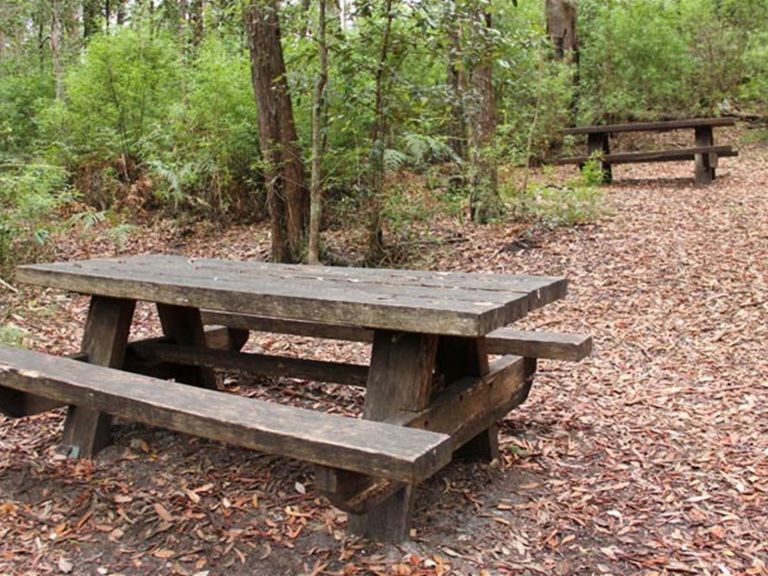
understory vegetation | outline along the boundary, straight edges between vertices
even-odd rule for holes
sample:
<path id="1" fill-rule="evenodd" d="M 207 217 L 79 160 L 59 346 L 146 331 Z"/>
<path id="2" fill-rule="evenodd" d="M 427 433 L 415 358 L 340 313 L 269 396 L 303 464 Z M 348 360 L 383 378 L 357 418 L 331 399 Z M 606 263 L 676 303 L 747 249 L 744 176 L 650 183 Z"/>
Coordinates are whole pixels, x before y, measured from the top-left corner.
<path id="1" fill-rule="evenodd" d="M 472 202 L 470 161 L 480 166 L 523 166 L 548 160 L 560 143 L 559 130 L 570 124 L 703 115 L 766 114 L 768 100 L 768 0 L 581 0 L 578 4 L 578 57 L 556 58 L 548 32 L 544 1 L 432 0 L 414 3 L 361 0 L 329 6 L 327 84 L 322 92 L 321 181 L 326 201 L 325 224 L 354 207 L 363 212 L 377 192 L 370 177 L 380 159 L 386 185 L 377 203 L 386 229 L 403 230 L 410 219 L 426 218 L 431 205 L 458 218 Z M 121 2 L 103 5 L 69 0 L 1 0 L 0 63 L 0 270 L 41 253 L 50 230 L 76 220 L 61 215 L 62 207 L 76 200 L 83 209 L 134 216 L 157 211 L 177 217 L 254 221 L 267 217 L 266 175 L 274 168 L 262 156 L 248 45 L 239 3 Z M 302 163 L 308 167 L 312 158 L 313 96 L 319 71 L 316 2 L 281 2 L 282 47 Z M 581 223 L 596 218 L 602 201 L 589 171 L 578 182 L 558 187 L 500 182 L 505 209 L 494 216 L 533 219 L 552 225 Z M 474 92 L 467 88 L 471 69 L 481 70 L 483 54 L 491 54 L 495 121 L 492 137 L 475 144 L 466 136 Z M 487 22 L 475 47 L 460 42 L 475 29 L 462 29 L 460 16 L 482 10 Z M 404 173 L 420 175 L 433 197 L 431 203 L 398 185 Z"/>

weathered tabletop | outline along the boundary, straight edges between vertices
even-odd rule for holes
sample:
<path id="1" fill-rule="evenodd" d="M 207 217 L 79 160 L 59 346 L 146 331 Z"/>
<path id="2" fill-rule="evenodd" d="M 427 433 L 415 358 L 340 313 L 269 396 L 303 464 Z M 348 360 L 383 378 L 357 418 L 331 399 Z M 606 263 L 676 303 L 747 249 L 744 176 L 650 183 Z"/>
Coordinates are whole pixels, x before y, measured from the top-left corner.
<path id="1" fill-rule="evenodd" d="M 242 262 L 164 255 L 150 255 L 22 266 L 16 276 L 23 282 L 86 294 L 146 301 L 205 309 L 333 324 L 352 324 L 377 329 L 462 336 L 481 336 L 523 317 L 528 311 L 563 297 L 566 291 L 566 280 L 561 277 L 301 266 L 253 262 Z"/>
<path id="2" fill-rule="evenodd" d="M 447 436 L 426 438 L 450 442 L 445 448 L 476 458 L 491 459 L 498 456 L 497 420 L 526 399 L 536 367 L 536 358 L 507 355 L 490 364 L 487 334 L 566 294 L 566 279 L 557 277 L 300 266 L 154 255 L 23 266 L 17 270 L 17 280 L 93 296 L 83 339 L 83 354 L 89 363 L 131 371 L 125 360 L 135 303 L 140 300 L 156 303 L 165 339 L 178 361 L 183 356 L 189 363 L 173 363 L 171 376 L 178 382 L 216 390 L 211 367 L 275 365 L 275 357 L 239 352 L 243 339 L 234 351 L 207 351 L 201 309 L 331 326 L 355 326 L 373 330 L 370 366 L 321 363 L 303 359 L 278 359 L 279 374 L 289 375 L 298 362 L 311 363 L 312 369 L 355 376 L 353 383 L 366 385 L 363 418 L 401 427 L 420 428 Z M 278 425 L 268 409 L 249 426 L 254 430 L 268 429 L 277 440 L 272 449 L 282 454 L 281 439 L 296 444 L 309 461 L 332 463 L 318 470 L 316 485 L 339 507 L 349 512 L 351 531 L 381 539 L 400 540 L 407 537 L 413 498 L 413 483 L 375 480 L 382 471 L 371 467 L 371 477 L 360 473 L 360 465 L 345 459 L 344 450 L 318 453 L 330 440 L 315 440 L 318 430 L 304 429 L 312 423 L 296 414 L 296 426 Z M 81 455 L 92 455 L 108 443 L 109 415 L 94 404 L 71 406 L 64 429 L 64 443 Z M 205 419 L 204 432 L 215 438 L 240 438 L 211 432 L 209 424 L 227 430 L 244 423 L 231 415 L 249 409 L 239 398 L 233 412 L 216 411 L 212 404 L 191 411 L 195 389 L 180 400 L 177 393 L 161 392 L 150 381 L 144 388 L 163 395 L 165 404 L 176 406 L 172 423 L 184 431 L 201 432 L 188 418 Z M 352 452 L 381 453 L 380 439 L 353 425 L 359 440 Z M 147 402 L 130 387 L 108 405 Z M 422 437 L 405 435 L 403 450 Z M 436 461 L 430 444 L 424 456 Z M 263 446 L 263 434 L 253 446 Z"/>

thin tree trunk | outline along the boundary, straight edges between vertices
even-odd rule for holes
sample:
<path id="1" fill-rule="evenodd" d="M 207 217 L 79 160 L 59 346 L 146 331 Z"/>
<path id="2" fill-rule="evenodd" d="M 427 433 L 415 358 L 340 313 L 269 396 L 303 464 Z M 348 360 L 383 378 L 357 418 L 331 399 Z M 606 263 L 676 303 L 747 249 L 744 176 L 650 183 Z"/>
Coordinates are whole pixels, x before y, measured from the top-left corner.
<path id="1" fill-rule="evenodd" d="M 553 46 L 555 56 L 557 60 L 573 63 L 575 67 L 573 82 L 574 91 L 571 102 L 571 111 L 575 121 L 578 104 L 579 78 L 579 50 L 577 28 L 577 13 L 576 0 L 546 0 L 545 5 L 547 31 Z"/>
<path id="2" fill-rule="evenodd" d="M 98 21 L 100 12 L 99 7 L 99 0 L 82 0 L 83 28 L 83 36 L 86 40 L 91 36 L 99 31 L 99 25 Z"/>
<path id="3" fill-rule="evenodd" d="M 118 27 L 123 25 L 125 21 L 125 0 L 116 0 L 117 4 L 116 5 L 116 23 Z"/>
<path id="4" fill-rule="evenodd" d="M 312 154 L 311 177 L 310 206 L 309 241 L 308 260 L 309 264 L 318 264 L 320 260 L 320 231 L 322 216 L 322 198 L 323 194 L 321 165 L 324 150 L 323 141 L 323 113 L 325 88 L 328 80 L 328 49 L 326 39 L 326 0 L 319 0 L 317 30 L 318 52 L 320 63 L 320 68 L 314 88 L 312 114 Z"/>
<path id="5" fill-rule="evenodd" d="M 463 74 L 460 29 L 457 19 L 455 0 L 449 3 L 450 7 L 445 14 L 446 20 L 444 25 L 448 39 L 446 72 L 447 76 L 448 95 L 450 102 L 450 116 L 448 130 L 449 144 L 456 155 L 461 158 L 466 158 L 466 137 L 467 131 L 464 108 L 462 100 L 462 90 Z"/>
<path id="6" fill-rule="evenodd" d="M 577 12 L 574 0 L 546 0 L 545 7 L 547 26 L 547 32 L 553 45 L 557 59 L 562 60 L 567 56 L 576 60 L 578 52 L 578 43 L 576 27 Z"/>
<path id="7" fill-rule="evenodd" d="M 497 123 L 497 112 L 493 81 L 493 59 L 488 32 L 492 26 L 491 15 L 475 5 L 470 14 L 470 27 L 471 33 L 467 36 L 472 44 L 466 48 L 472 51 L 474 64 L 469 81 L 469 88 L 467 117 L 469 152 L 470 217 L 472 221 L 478 223 L 486 223 L 502 214 L 502 206 L 498 189 L 498 169 L 494 148 Z"/>
<path id="8" fill-rule="evenodd" d="M 192 29 L 192 43 L 196 48 L 202 44 L 204 36 L 204 0 L 193 0 L 191 8 L 190 18 L 190 22 Z"/>
<path id="9" fill-rule="evenodd" d="M 301 156 L 298 144 L 281 43 L 278 13 L 278 0 L 253 0 L 245 14 L 250 50 L 253 87 L 258 111 L 260 145 L 264 167 L 267 201 L 271 217 L 272 245 L 272 257 L 274 261 L 287 262 L 299 262 L 302 254 L 308 210 L 308 196 L 306 192 Z"/>
<path id="10" fill-rule="evenodd" d="M 374 262 L 380 259 L 384 251 L 381 199 L 383 194 L 385 169 L 384 161 L 386 125 L 384 83 L 386 79 L 392 23 L 394 18 L 392 7 L 392 0 L 386 0 L 385 26 L 381 43 L 375 81 L 375 103 L 374 120 L 371 132 L 371 137 L 369 199 L 369 235 L 368 260 Z"/>
<path id="11" fill-rule="evenodd" d="M 55 96 L 57 100 L 62 100 L 64 95 L 63 92 L 63 74 L 61 58 L 61 43 L 63 34 L 62 17 L 62 0 L 51 0 L 51 21 L 50 44 L 53 73 L 55 85 Z"/>

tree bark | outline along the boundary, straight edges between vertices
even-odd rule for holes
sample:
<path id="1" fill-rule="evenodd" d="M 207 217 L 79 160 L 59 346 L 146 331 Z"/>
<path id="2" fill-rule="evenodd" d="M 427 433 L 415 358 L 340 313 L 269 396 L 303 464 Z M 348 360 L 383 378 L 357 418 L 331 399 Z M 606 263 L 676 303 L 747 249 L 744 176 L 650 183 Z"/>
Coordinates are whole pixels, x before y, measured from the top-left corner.
<path id="1" fill-rule="evenodd" d="M 82 0 L 82 7 L 83 31 L 83 38 L 87 40 L 91 36 L 99 31 L 99 19 L 100 11 L 99 0 Z"/>
<path id="2" fill-rule="evenodd" d="M 192 2 L 190 16 L 190 22 L 192 30 L 192 42 L 195 47 L 198 47 L 202 44 L 204 36 L 204 0 L 193 0 Z"/>
<path id="3" fill-rule="evenodd" d="M 467 36 L 468 44 L 464 50 L 471 53 L 470 57 L 472 64 L 468 81 L 466 106 L 469 152 L 469 174 L 467 180 L 470 190 L 470 216 L 472 221 L 483 224 L 502 214 L 502 206 L 498 189 L 498 168 L 494 150 L 497 122 L 497 111 L 493 80 L 493 53 L 489 32 L 492 26 L 491 16 L 476 3 L 470 10 L 469 32 Z"/>
<path id="4" fill-rule="evenodd" d="M 262 153 L 268 205 L 271 217 L 272 249 L 272 260 L 282 262 L 297 262 L 301 261 L 307 219 L 308 203 L 301 156 L 298 144 L 281 43 L 281 37 L 278 13 L 278 0 L 253 0 L 245 13 L 251 59 L 252 81 L 258 112 L 260 146 Z"/>
<path id="5" fill-rule="evenodd" d="M 461 158 L 466 158 L 466 143 L 467 129 L 465 121 L 465 113 L 462 98 L 462 86 L 464 82 L 463 75 L 460 26 L 457 20 L 456 2 L 452 1 L 445 13 L 446 20 L 444 26 L 447 39 L 447 81 L 450 110 L 450 117 L 448 129 L 449 144 L 456 155 Z"/>
<path id="6" fill-rule="evenodd" d="M 320 231 L 322 215 L 322 196 L 323 196 L 321 167 L 323 154 L 323 131 L 324 127 L 323 114 L 325 88 L 328 78 L 328 49 L 326 39 L 326 0 L 319 0 L 317 30 L 318 52 L 320 67 L 314 88 L 312 112 L 312 155 L 311 178 L 308 264 L 318 264 L 320 260 Z"/>
<path id="7" fill-rule="evenodd" d="M 574 0 L 546 0 L 545 6 L 547 26 L 547 32 L 553 45 L 557 60 L 564 60 L 566 56 L 576 61 L 578 53 L 578 42 L 576 25 L 577 19 L 577 12 Z"/>
<path id="8" fill-rule="evenodd" d="M 63 92 L 63 72 L 61 58 L 61 44 L 63 35 L 62 14 L 62 0 L 52 0 L 51 5 L 51 21 L 50 44 L 53 73 L 55 88 L 55 96 L 57 100 L 62 100 L 64 95 Z"/>
<path id="9" fill-rule="evenodd" d="M 117 0 L 116 9 L 116 23 L 118 27 L 123 25 L 125 21 L 125 0 Z"/>
<path id="10" fill-rule="evenodd" d="M 374 119 L 371 131 L 370 171 L 369 186 L 369 235 L 368 260 L 374 262 L 380 259 L 384 250 L 381 199 L 384 189 L 384 178 L 385 174 L 384 155 L 386 147 L 384 140 L 386 132 L 385 99 L 384 86 L 388 70 L 387 62 L 389 57 L 390 38 L 394 16 L 392 8 L 393 0 L 387 0 L 385 6 L 385 26 L 380 47 L 375 82 L 375 98 Z"/>

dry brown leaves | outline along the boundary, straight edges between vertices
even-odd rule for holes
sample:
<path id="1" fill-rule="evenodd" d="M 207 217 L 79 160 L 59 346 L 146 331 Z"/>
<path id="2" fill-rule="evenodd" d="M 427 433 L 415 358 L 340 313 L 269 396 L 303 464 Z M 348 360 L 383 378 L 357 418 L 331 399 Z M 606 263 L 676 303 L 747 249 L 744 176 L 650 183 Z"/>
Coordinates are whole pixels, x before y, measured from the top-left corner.
<path id="1" fill-rule="evenodd" d="M 530 327 L 592 332 L 596 355 L 579 365 L 543 363 L 531 399 L 502 423 L 503 459 L 492 465 L 456 463 L 428 482 L 419 493 L 413 542 L 401 547 L 381 547 L 346 537 L 345 519 L 313 491 L 311 470 L 301 464 L 131 424 L 117 426 L 115 444 L 94 462 L 70 462 L 55 453 L 63 416 L 57 413 L 20 421 L 0 420 L 0 573 L 19 574 L 388 574 L 416 576 L 426 574 L 668 574 L 741 575 L 768 574 L 768 228 L 768 151 L 746 146 L 740 158 L 725 160 L 715 185 L 701 190 L 691 186 L 689 164 L 639 165 L 618 168 L 608 195 L 612 216 L 592 227 L 537 232 L 535 248 L 509 251 L 514 235 L 504 226 L 476 228 L 443 222 L 436 224 L 462 240 L 428 255 L 430 268 L 567 275 L 570 280 L 570 297 L 531 315 L 525 322 Z M 57 353 L 75 350 L 87 301 L 78 297 L 26 289 L 21 295 L 6 297 L 0 320 L 27 328 L 31 346 Z M 126 252 L 170 251 L 235 258 L 264 258 L 267 246 L 264 228 L 184 233 L 162 223 L 131 239 Z M 339 413 L 354 413 L 360 409 L 360 394 L 341 387 L 293 381 L 261 381 L 225 374 L 226 389 Z M 275 352 L 363 362 L 368 352 L 363 345 L 316 342 L 301 338 L 254 336 L 248 346 Z M 110 243 L 73 238 L 59 246 L 58 259 L 110 253 Z M 152 309 L 140 307 L 136 335 L 149 335 L 157 329 Z M 342 247 L 343 233 L 328 236 Z"/>

